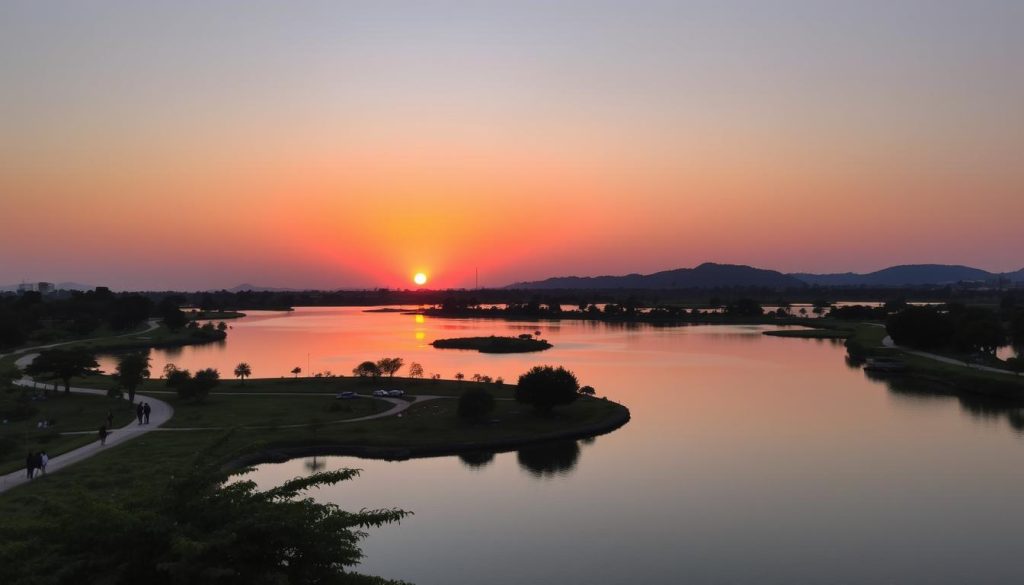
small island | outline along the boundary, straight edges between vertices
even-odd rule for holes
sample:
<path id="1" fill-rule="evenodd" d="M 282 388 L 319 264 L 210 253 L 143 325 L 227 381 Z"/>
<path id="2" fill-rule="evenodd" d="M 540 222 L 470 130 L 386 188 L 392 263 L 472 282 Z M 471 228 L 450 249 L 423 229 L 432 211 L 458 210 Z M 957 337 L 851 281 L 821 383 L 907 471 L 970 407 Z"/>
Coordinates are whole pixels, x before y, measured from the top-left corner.
<path id="1" fill-rule="evenodd" d="M 446 349 L 476 350 L 482 353 L 520 353 L 542 351 L 553 347 L 547 340 L 536 339 L 528 335 L 517 337 L 498 336 L 478 337 L 472 337 L 441 339 L 436 340 L 431 343 L 435 348 Z"/>

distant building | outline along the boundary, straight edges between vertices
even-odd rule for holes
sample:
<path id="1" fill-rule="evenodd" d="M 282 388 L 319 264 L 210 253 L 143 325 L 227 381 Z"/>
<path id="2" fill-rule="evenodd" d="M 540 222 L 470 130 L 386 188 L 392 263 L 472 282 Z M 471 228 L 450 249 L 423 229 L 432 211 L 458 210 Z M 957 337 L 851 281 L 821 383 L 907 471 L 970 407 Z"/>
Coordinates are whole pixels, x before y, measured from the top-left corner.
<path id="1" fill-rule="evenodd" d="M 49 282 L 37 282 L 37 288 L 38 292 L 44 295 L 51 293 L 55 290 L 54 284 Z"/>
<path id="2" fill-rule="evenodd" d="M 17 290 L 20 293 L 29 292 L 35 290 L 34 285 L 30 283 L 26 283 L 22 282 L 24 283 L 19 284 Z"/>

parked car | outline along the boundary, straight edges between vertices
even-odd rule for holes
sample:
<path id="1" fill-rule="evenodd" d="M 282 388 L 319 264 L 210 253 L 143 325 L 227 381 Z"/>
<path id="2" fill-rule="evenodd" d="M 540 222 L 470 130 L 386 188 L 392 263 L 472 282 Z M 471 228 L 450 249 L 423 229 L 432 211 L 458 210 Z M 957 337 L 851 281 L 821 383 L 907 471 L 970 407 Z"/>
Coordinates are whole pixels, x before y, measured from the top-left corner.
<path id="1" fill-rule="evenodd" d="M 336 399 L 353 399 L 358 398 L 358 393 L 351 391 L 344 391 L 336 394 Z"/>
<path id="2" fill-rule="evenodd" d="M 387 391 L 387 396 L 392 397 L 400 397 L 405 395 L 404 390 L 395 389 L 393 390 Z"/>
<path id="3" fill-rule="evenodd" d="M 385 390 L 380 389 L 382 390 L 374 390 L 372 394 L 376 397 L 383 397 L 388 396 L 388 392 Z"/>

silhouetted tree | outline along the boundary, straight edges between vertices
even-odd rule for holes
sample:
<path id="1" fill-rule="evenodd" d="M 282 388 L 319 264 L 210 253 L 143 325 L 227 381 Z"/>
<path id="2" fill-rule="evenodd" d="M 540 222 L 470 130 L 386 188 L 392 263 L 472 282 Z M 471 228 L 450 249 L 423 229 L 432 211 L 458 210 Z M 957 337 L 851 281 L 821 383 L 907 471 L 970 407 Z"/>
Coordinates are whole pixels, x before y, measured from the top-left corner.
<path id="1" fill-rule="evenodd" d="M 592 386 L 587 385 L 583 386 L 579 389 L 579 394 L 589 396 L 594 396 L 596 392 Z"/>
<path id="2" fill-rule="evenodd" d="M 409 366 L 409 377 L 414 378 L 421 378 L 424 374 L 424 370 L 421 364 L 416 362 L 412 362 Z"/>
<path id="3" fill-rule="evenodd" d="M 459 372 L 455 374 L 455 379 L 459 381 L 460 381 L 464 380 L 465 376 L 463 373 Z"/>
<path id="4" fill-rule="evenodd" d="M 135 394 L 138 386 L 142 384 L 144 380 L 150 378 L 150 356 L 146 353 L 134 353 L 122 356 L 118 362 L 113 378 L 117 381 L 117 383 L 128 391 L 128 398 L 130 402 L 134 402 Z"/>
<path id="5" fill-rule="evenodd" d="M 302 371 L 301 367 L 295 366 L 291 371 L 295 378 L 299 377 L 298 376 Z"/>
<path id="6" fill-rule="evenodd" d="M 219 384 L 219 373 L 216 369 L 210 368 L 206 368 L 196 372 L 192 379 L 193 393 L 192 398 L 197 401 L 205 400 L 211 390 Z"/>
<path id="7" fill-rule="evenodd" d="M 532 405 L 536 410 L 544 412 L 549 411 L 556 406 L 569 404 L 576 400 L 578 395 L 579 385 L 577 378 L 572 372 L 561 367 L 556 368 L 551 366 L 536 366 L 526 373 L 520 376 L 515 392 L 515 398 L 518 402 Z"/>
<path id="8" fill-rule="evenodd" d="M 63 381 L 66 393 L 70 393 L 70 379 L 76 377 L 82 377 L 102 373 L 97 369 L 99 365 L 92 354 L 84 350 L 56 348 L 42 351 L 25 369 L 25 373 L 30 376 L 47 376 Z"/>
<path id="9" fill-rule="evenodd" d="M 205 400 L 211 390 L 219 384 L 219 372 L 211 367 L 196 371 L 194 376 L 186 369 L 176 369 L 167 376 L 166 384 L 177 391 L 178 397 L 183 400 L 192 400 L 198 402 Z"/>
<path id="10" fill-rule="evenodd" d="M 403 358 L 398 357 L 392 358 L 381 358 L 376 364 L 382 374 L 385 374 L 389 377 L 393 377 L 401 368 L 404 364 Z"/>
<path id="11" fill-rule="evenodd" d="M 167 297 L 159 305 L 159 310 L 162 322 L 170 330 L 175 331 L 187 325 L 189 322 L 188 316 L 181 310 L 173 298 Z"/>
<path id="12" fill-rule="evenodd" d="M 353 369 L 353 374 L 360 377 L 372 377 L 376 378 L 381 376 L 381 371 L 377 364 L 371 361 L 364 361 Z"/>
<path id="13" fill-rule="evenodd" d="M 252 373 L 252 370 L 249 364 L 245 362 L 241 362 L 235 367 L 234 371 L 234 375 L 241 380 L 242 385 L 244 385 L 245 378 L 250 377 Z"/>

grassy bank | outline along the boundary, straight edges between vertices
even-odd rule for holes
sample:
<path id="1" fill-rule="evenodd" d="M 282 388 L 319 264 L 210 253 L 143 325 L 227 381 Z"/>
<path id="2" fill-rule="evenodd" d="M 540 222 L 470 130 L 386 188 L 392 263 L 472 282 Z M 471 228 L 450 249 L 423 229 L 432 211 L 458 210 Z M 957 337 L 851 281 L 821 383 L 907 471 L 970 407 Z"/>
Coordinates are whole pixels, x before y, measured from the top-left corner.
<path id="1" fill-rule="evenodd" d="M 225 460 L 279 448 L 308 446 L 331 447 L 385 448 L 424 453 L 456 452 L 463 448 L 478 449 L 490 443 L 501 446 L 599 427 L 606 421 L 628 418 L 628 410 L 614 402 L 586 397 L 544 416 L 512 400 L 512 387 L 445 380 L 336 378 L 250 380 L 243 384 L 225 381 L 203 403 L 181 402 L 158 381 L 151 381 L 139 393 L 149 392 L 172 405 L 176 412 L 165 428 L 212 428 L 208 430 L 151 433 L 141 440 L 150 440 L 151 435 L 169 436 L 168 451 L 179 439 L 183 448 L 174 456 L 187 458 L 193 451 L 193 435 L 211 436 L 224 429 L 233 428 L 233 434 L 224 451 Z M 121 425 L 133 415 L 128 404 L 103 397 L 70 396 L 67 404 L 83 405 L 74 418 L 63 414 L 67 430 L 89 430 L 99 425 L 109 408 L 116 407 Z M 442 396 L 410 407 L 400 415 L 350 423 L 343 421 L 391 410 L 391 403 L 366 397 L 349 400 L 335 399 L 334 392 L 349 390 L 365 395 L 379 388 L 404 389 L 409 396 Z M 497 398 L 495 411 L 487 423 L 470 424 L 457 417 L 457 397 L 470 388 L 485 388 Z M 104 375 L 81 380 L 95 387 L 113 386 L 113 381 Z M 93 438 L 68 437 L 65 451 Z M 19 468 L 18 456 L 6 462 Z M 78 465 L 93 466 L 92 459 Z M 50 449 L 51 456 L 61 452 L 55 448 Z M 133 442 L 113 449 L 127 449 Z"/>
<path id="2" fill-rule="evenodd" d="M 65 432 L 95 431 L 106 422 L 108 410 L 114 414 L 114 426 L 126 425 L 134 416 L 134 409 L 127 401 L 98 396 L 88 396 L 49 391 L 44 399 L 21 401 L 22 389 L 14 389 L 10 391 L 0 391 L 0 425 L 0 475 L 23 467 L 26 453 L 44 450 L 52 457 L 86 444 L 95 440 L 95 435 L 61 435 Z M 39 428 L 38 423 L 44 420 L 48 422 L 47 428 Z M 42 393 L 26 389 L 27 395 L 39 394 L 42 398 Z"/>

